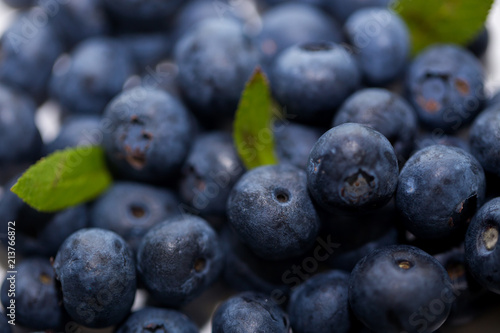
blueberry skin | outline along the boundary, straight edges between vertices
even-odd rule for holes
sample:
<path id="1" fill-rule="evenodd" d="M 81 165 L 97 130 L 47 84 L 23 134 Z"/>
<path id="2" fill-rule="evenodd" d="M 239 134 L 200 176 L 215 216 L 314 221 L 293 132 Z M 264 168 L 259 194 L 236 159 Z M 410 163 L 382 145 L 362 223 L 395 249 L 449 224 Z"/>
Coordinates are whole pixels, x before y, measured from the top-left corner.
<path id="1" fill-rule="evenodd" d="M 121 236 L 135 253 L 143 237 L 152 227 L 168 218 L 180 214 L 179 206 L 181 202 L 172 191 L 165 189 L 139 183 L 117 181 L 94 202 L 91 212 L 90 223 L 91 227 L 100 228 L 110 230 Z"/>
<path id="2" fill-rule="evenodd" d="M 413 148 L 413 141 L 416 135 L 418 128 L 417 120 L 414 109 L 401 97 L 385 89 L 377 88 L 367 88 L 359 91 L 350 96 L 341 107 L 336 114 L 333 122 L 333 126 L 337 126 L 349 122 L 362 124 L 372 128 L 385 136 L 392 144 L 399 161 L 403 161 L 407 159 Z"/>
<path id="3" fill-rule="evenodd" d="M 102 136 L 101 119 L 97 116 L 73 116 L 65 119 L 57 136 L 54 140 L 46 144 L 43 148 L 43 155 L 47 155 L 59 150 L 71 147 L 80 147 L 96 145 L 100 145 L 102 142 Z"/>
<path id="4" fill-rule="evenodd" d="M 489 31 L 485 26 L 481 31 L 467 46 L 468 50 L 472 52 L 476 57 L 481 58 L 485 54 L 487 50 L 489 45 L 490 35 Z"/>
<path id="5" fill-rule="evenodd" d="M 3 0 L 4 3 L 13 8 L 21 8 L 19 9 L 27 8 L 33 6 L 35 1 L 33 0 Z"/>
<path id="6" fill-rule="evenodd" d="M 287 310 L 294 333 L 328 333 L 332 332 L 345 333 L 350 332 L 351 324 L 349 309 L 348 292 L 349 274 L 342 271 L 333 270 L 326 273 L 319 274 L 309 279 L 293 290 Z"/>
<path id="7" fill-rule="evenodd" d="M 231 118 L 234 114 L 242 91 L 257 63 L 257 53 L 249 37 L 244 34 L 239 23 L 230 19 L 213 18 L 202 21 L 187 32 L 177 43 L 175 47 L 175 60 L 179 67 L 178 78 L 178 83 L 184 99 L 198 116 L 208 121 L 215 122 L 223 118 Z"/>
<path id="8" fill-rule="evenodd" d="M 293 45 L 301 43 L 318 42 L 328 41 L 329 42 L 339 43 L 343 42 L 343 38 L 341 30 L 336 22 L 329 16 L 314 6 L 303 3 L 295 3 L 291 2 L 278 5 L 273 7 L 262 15 L 262 29 L 255 37 L 255 43 L 259 51 L 260 64 L 266 73 L 271 73 L 272 65 L 277 56 L 284 50 Z"/>
<path id="9" fill-rule="evenodd" d="M 54 27 L 60 38 L 64 43 L 68 50 L 83 40 L 89 38 L 110 33 L 111 27 L 111 23 L 105 11 L 102 0 L 59 1 L 55 3 L 51 0 L 42 0 L 37 2 L 38 6 L 42 7 L 49 16 Z"/>
<path id="10" fill-rule="evenodd" d="M 343 47 L 333 43 L 321 42 L 295 45 L 283 51 L 274 63 L 271 82 L 273 92 L 278 102 L 286 108 L 287 114 L 295 116 L 294 120 L 298 122 L 320 125 L 331 120 L 335 109 L 361 84 L 361 74 L 354 58 Z"/>
<path id="11" fill-rule="evenodd" d="M 403 168 L 399 176 L 399 184 L 396 195 L 396 205 L 405 218 L 404 222 L 405 228 L 419 238 L 426 239 L 445 239 L 463 231 L 472 216 L 483 204 L 485 197 L 485 177 L 482 167 L 473 156 L 458 148 L 440 145 L 434 145 L 419 151 L 411 157 Z"/>
<path id="12" fill-rule="evenodd" d="M 275 140 L 275 152 L 281 164 L 291 164 L 297 167 L 305 170 L 307 166 L 309 154 L 314 145 L 324 132 L 323 129 L 296 123 L 291 123 L 279 124 L 275 122 L 274 132 Z"/>
<path id="13" fill-rule="evenodd" d="M 108 125 L 104 132 L 103 145 L 110 163 L 118 175 L 129 179 L 152 182 L 163 181 L 175 175 L 179 170 L 188 152 L 192 139 L 192 123 L 189 112 L 180 101 L 168 93 L 160 90 L 137 87 L 123 92 L 113 99 L 107 107 L 102 121 Z"/>
<path id="14" fill-rule="evenodd" d="M 61 283 L 64 307 L 74 321 L 82 325 L 93 328 L 102 328 L 118 324 L 128 315 L 134 301 L 136 289 L 136 274 L 134 257 L 131 250 L 123 239 L 115 233 L 110 231 L 96 228 L 90 228 L 77 231 L 67 238 L 59 250 L 53 264 L 56 279 Z"/>
<path id="15" fill-rule="evenodd" d="M 13 326 L 9 324 L 8 321 L 9 320 L 3 312 L 0 312 L 0 333 L 11 333 L 12 331 L 11 327 Z"/>
<path id="16" fill-rule="evenodd" d="M 402 18 L 394 12 L 388 9 L 380 8 L 366 8 L 357 11 L 348 19 L 344 26 L 344 30 L 355 50 L 356 57 L 366 82 L 373 85 L 381 85 L 389 83 L 398 77 L 405 71 L 410 54 L 410 36 L 408 28 Z M 376 28 L 378 33 L 370 32 Z"/>
<path id="17" fill-rule="evenodd" d="M 492 173 L 500 177 L 500 133 L 499 129 L 500 123 L 500 104 L 496 104 L 483 111 L 474 121 L 471 127 L 469 137 L 469 141 L 472 153 L 481 164 L 485 171 Z"/>
<path id="18" fill-rule="evenodd" d="M 496 294 L 500 294 L 500 275 L 498 274 L 500 263 L 500 251 L 497 245 L 500 226 L 500 198 L 495 198 L 486 203 L 476 214 L 473 218 L 467 232 L 465 239 L 465 259 L 470 272 L 477 281 L 483 286 Z"/>
<path id="19" fill-rule="evenodd" d="M 65 111 L 72 114 L 100 115 L 110 100 L 119 93 L 127 78 L 135 72 L 131 56 L 126 48 L 116 40 L 103 37 L 98 37 L 86 40 L 78 45 L 69 56 L 65 55 L 61 56 L 55 64 L 50 83 L 50 95 L 57 100 Z"/>
<path id="20" fill-rule="evenodd" d="M 63 51 L 63 46 L 50 23 L 44 25 L 40 27 L 34 25 L 37 15 L 40 15 L 41 8 L 34 8 L 18 16 L 3 34 L 0 40 L 0 81 L 17 89 L 19 89 L 27 93 L 38 103 L 43 102 L 46 96 L 46 87 L 50 77 L 53 64 L 57 58 Z"/>
<path id="21" fill-rule="evenodd" d="M 68 236 L 80 229 L 87 227 L 88 223 L 88 211 L 86 205 L 81 205 L 65 209 L 59 212 L 50 214 L 37 211 L 26 204 L 15 194 L 9 190 L 17 180 L 19 175 L 8 182 L 5 186 L 5 190 L 0 198 L 0 215 L 3 219 L 2 228 L 0 232 L 0 243 L 6 247 L 7 241 L 8 221 L 16 221 L 16 249 L 17 253 L 27 256 L 42 256 L 47 257 L 55 256 L 59 248 Z"/>
<path id="22" fill-rule="evenodd" d="M 35 104 L 30 97 L 20 92 L 14 90 L 0 83 L 0 169 L 6 168 L 10 165 L 22 163 L 31 163 L 37 160 L 40 156 L 42 144 L 42 140 L 34 120 L 36 108 Z"/>
<path id="23" fill-rule="evenodd" d="M 143 238 L 138 250 L 138 264 L 137 268 L 139 276 L 152 297 L 165 306 L 176 307 L 189 302 L 200 294 L 218 278 L 223 268 L 224 256 L 217 235 L 205 220 L 195 216 L 184 215 L 177 217 L 170 218 L 152 228 Z"/>
<path id="24" fill-rule="evenodd" d="M 402 331 L 410 333 L 428 333 L 433 332 L 443 324 L 449 315 L 454 297 L 452 293 L 451 281 L 445 269 L 437 260 L 425 252 L 415 247 L 404 245 L 395 245 L 376 250 L 358 262 L 351 274 L 349 281 L 349 302 L 352 310 L 358 319 L 374 332 L 379 333 L 398 333 Z"/>
<path id="25" fill-rule="evenodd" d="M 438 44 L 429 47 L 419 54 L 410 65 L 407 73 L 406 86 L 409 101 L 413 104 L 421 124 L 430 129 L 437 128 L 449 133 L 455 132 L 473 119 L 480 110 L 485 99 L 483 78 L 484 74 L 481 64 L 477 58 L 467 50 L 451 44 Z"/>
<path id="26" fill-rule="evenodd" d="M 365 210 L 377 208 L 386 204 L 392 197 L 397 187 L 398 169 L 398 162 L 393 148 L 388 140 L 380 133 L 366 126 L 353 123 L 348 123 L 333 128 L 326 132 L 317 142 L 311 151 L 307 169 L 307 180 L 309 190 L 316 202 L 325 209 L 333 212 L 336 208 L 351 210 Z"/>
<path id="27" fill-rule="evenodd" d="M 182 177 L 180 181 L 180 194 L 183 200 L 203 216 L 225 217 L 226 213 L 226 206 L 229 195 L 234 185 L 245 171 L 245 168 L 240 160 L 236 151 L 232 137 L 229 133 L 221 132 L 210 132 L 196 138 L 189 154 L 182 168 Z"/>
<path id="28" fill-rule="evenodd" d="M 219 306 L 213 316 L 212 321 L 212 333 L 255 333 L 259 332 L 274 333 L 289 333 L 290 329 L 289 320 L 287 315 L 283 310 L 264 294 L 250 292 L 246 292 L 234 296 Z"/>
<path id="29" fill-rule="evenodd" d="M 314 243 L 320 226 L 320 220 L 313 203 L 307 191 L 306 173 L 302 170 L 291 165 L 282 164 L 271 166 L 264 166 L 251 170 L 244 174 L 233 188 L 227 203 L 227 214 L 230 224 L 243 242 L 251 248 L 254 253 L 263 258 L 270 260 L 277 260 L 289 258 L 305 253 Z"/>
<path id="30" fill-rule="evenodd" d="M 388 7 L 393 0 L 352 0 L 348 1 L 340 0 L 331 0 L 326 3 L 328 7 L 330 12 L 341 22 L 345 22 L 353 13 L 361 9 L 368 7 Z"/>
<path id="31" fill-rule="evenodd" d="M 49 260 L 44 258 L 26 258 L 19 263 L 16 267 L 17 274 L 7 274 L 1 289 L 1 298 L 2 304 L 5 308 L 10 305 L 11 298 L 8 294 L 10 293 L 11 280 L 7 280 L 8 277 L 15 276 L 15 304 L 16 308 L 15 319 L 16 324 L 35 330 L 61 330 L 64 326 L 66 320 L 68 319 L 61 302 L 60 298 L 60 294 L 54 278 L 54 271 Z"/>
<path id="32" fill-rule="evenodd" d="M 167 309 L 150 307 L 146 307 L 131 314 L 124 323 L 117 328 L 115 332 L 118 333 L 145 333 L 157 330 L 162 330 L 169 333 L 198 333 L 199 331 L 195 324 L 185 315 L 176 311 Z"/>

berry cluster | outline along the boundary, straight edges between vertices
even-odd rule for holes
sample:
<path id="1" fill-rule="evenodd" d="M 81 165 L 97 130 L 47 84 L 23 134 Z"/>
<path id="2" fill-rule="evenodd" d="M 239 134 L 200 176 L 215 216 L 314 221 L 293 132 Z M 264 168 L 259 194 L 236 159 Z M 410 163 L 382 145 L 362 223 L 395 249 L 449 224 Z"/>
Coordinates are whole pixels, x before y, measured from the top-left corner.
<path id="1" fill-rule="evenodd" d="M 482 56 L 488 45 L 488 32 L 484 29 L 467 47 L 451 44 L 433 44 L 413 57 L 410 29 L 388 0 L 240 0 L 227 2 L 218 0 L 3 0 L 6 4 L 21 9 L 0 39 L 0 201 L 1 245 L 19 257 L 14 278 L 7 276 L 0 293 L 5 315 L 0 315 L 0 332 L 11 332 L 12 322 L 33 331 L 76 332 L 73 327 L 111 328 L 117 332 L 147 332 L 194 333 L 211 318 L 212 333 L 403 333 L 426 333 L 467 323 L 484 310 L 500 303 L 500 248 L 496 248 L 500 229 L 500 96 L 487 96 Z M 9 190 L 29 166 L 61 149 L 88 146 L 102 146 L 114 183 L 94 200 L 56 212 L 38 212 Z M 250 169 L 246 160 L 259 154 L 258 142 L 250 155 L 237 150 L 231 131 L 240 98 L 253 72 L 267 75 L 270 92 L 285 113 L 267 129 L 275 143 L 274 153 L 279 163 Z M 46 102 L 56 108 L 61 130 L 55 138 L 42 137 L 34 118 Z M 15 237 L 8 229 L 15 220 Z M 133 304 L 139 294 L 147 299 Z"/>

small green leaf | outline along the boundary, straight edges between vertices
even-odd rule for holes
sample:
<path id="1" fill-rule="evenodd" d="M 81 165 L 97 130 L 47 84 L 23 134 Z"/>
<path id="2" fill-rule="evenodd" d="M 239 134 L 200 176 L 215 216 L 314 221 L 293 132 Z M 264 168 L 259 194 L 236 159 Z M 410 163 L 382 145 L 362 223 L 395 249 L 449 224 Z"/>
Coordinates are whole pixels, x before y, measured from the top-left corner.
<path id="1" fill-rule="evenodd" d="M 11 190 L 29 205 L 40 211 L 53 212 L 91 200 L 105 190 L 112 183 L 112 178 L 107 168 L 103 149 L 97 146 L 69 148 L 52 154 L 40 160 L 29 168 L 18 180 Z"/>
<path id="2" fill-rule="evenodd" d="M 416 54 L 423 49 L 428 46 L 435 43 L 452 43 L 462 45 L 466 45 L 480 32 L 483 27 L 494 0 L 398 0 L 393 4 L 393 9 L 401 15 L 410 29 L 413 47 L 413 53 Z"/>
<path id="3" fill-rule="evenodd" d="M 258 66 L 247 83 L 241 97 L 234 121 L 233 135 L 236 147 L 239 155 L 248 170 L 263 165 L 277 164 L 278 162 L 274 152 L 274 135 L 272 130 L 273 118 L 273 100 L 272 100 L 268 82 L 265 75 Z"/>

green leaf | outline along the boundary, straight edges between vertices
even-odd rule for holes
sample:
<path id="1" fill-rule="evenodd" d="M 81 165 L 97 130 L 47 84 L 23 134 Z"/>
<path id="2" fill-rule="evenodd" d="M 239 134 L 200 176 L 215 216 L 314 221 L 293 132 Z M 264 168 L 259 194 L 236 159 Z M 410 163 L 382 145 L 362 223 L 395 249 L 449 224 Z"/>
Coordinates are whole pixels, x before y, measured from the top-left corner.
<path id="1" fill-rule="evenodd" d="M 274 106 L 266 76 L 258 66 L 248 82 L 242 94 L 236 114 L 233 129 L 233 135 L 236 147 L 239 155 L 248 170 L 263 165 L 277 164 L 278 163 L 274 150 L 274 135 L 272 129 L 274 114 Z"/>
<path id="2" fill-rule="evenodd" d="M 401 15 L 410 29 L 413 47 L 413 55 L 430 45 L 436 43 L 452 43 L 461 45 L 465 45 L 471 41 L 480 32 L 483 27 L 494 0 L 399 0 L 394 3 L 393 9 Z"/>
<path id="3" fill-rule="evenodd" d="M 112 183 L 112 178 L 106 166 L 104 152 L 99 146 L 71 148 L 56 152 L 40 160 L 29 168 L 18 180 L 11 190 L 29 205 L 40 211 L 53 212 L 91 200 L 105 190 Z"/>

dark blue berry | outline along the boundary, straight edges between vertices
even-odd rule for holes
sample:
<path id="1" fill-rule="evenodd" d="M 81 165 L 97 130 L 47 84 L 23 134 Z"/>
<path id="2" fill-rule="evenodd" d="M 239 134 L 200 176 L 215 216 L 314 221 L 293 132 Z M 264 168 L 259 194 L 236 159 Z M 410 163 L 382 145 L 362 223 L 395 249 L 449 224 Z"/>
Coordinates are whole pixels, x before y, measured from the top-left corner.
<path id="1" fill-rule="evenodd" d="M 103 145 L 111 165 L 117 173 L 125 178 L 146 181 L 162 181 L 171 177 L 178 172 L 187 154 L 191 144 L 193 127 L 189 112 L 178 99 L 161 90 L 141 88 L 139 87 L 121 92 L 107 107 L 103 117 L 104 131 Z"/>
<path id="2" fill-rule="evenodd" d="M 206 221 L 198 217 L 185 215 L 168 219 L 152 228 L 143 238 L 138 250 L 138 274 L 146 288 L 154 299 L 166 306 L 177 307 L 197 297 L 217 279 L 223 268 L 223 253 L 216 234 Z"/>
<path id="3" fill-rule="evenodd" d="M 495 293 L 500 294 L 500 250 L 498 246 L 500 223 L 500 198 L 495 198 L 484 205 L 476 214 L 472 220 L 467 232 L 465 240 L 465 257 L 468 268 L 473 276 L 482 286 Z"/>
<path id="4" fill-rule="evenodd" d="M 393 0 L 351 0 L 347 1 L 341 0 L 332 0 L 326 3 L 329 10 L 340 22 L 344 22 L 355 12 L 361 9 L 369 7 L 388 7 Z"/>
<path id="5" fill-rule="evenodd" d="M 305 253 L 313 244 L 316 238 L 320 225 L 319 217 L 307 190 L 306 172 L 291 165 L 282 164 L 280 165 L 259 167 L 244 174 L 233 188 L 227 203 L 227 213 L 230 223 L 242 241 L 246 244 L 260 257 L 273 260 L 289 258 Z"/>
<path id="6" fill-rule="evenodd" d="M 61 302 L 61 296 L 54 278 L 54 271 L 49 260 L 44 258 L 27 258 L 16 265 L 16 273 L 12 274 L 8 273 L 2 285 L 1 292 L 2 305 L 6 308 L 11 304 L 11 299 L 15 300 L 15 323 L 34 330 L 61 330 L 64 326 L 66 320 L 68 319 Z"/>
<path id="7" fill-rule="evenodd" d="M 198 329 L 194 323 L 185 315 L 174 310 L 150 307 L 146 307 L 131 314 L 124 323 L 119 326 L 115 332 L 118 333 L 146 333 L 160 331 L 158 332 L 179 333 L 199 333 Z"/>
<path id="8" fill-rule="evenodd" d="M 500 177 L 500 132 L 498 129 L 500 125 L 500 104 L 495 104 L 482 112 L 475 120 L 470 131 L 470 144 L 472 153 L 482 165 L 485 171 L 492 173 Z"/>
<path id="9" fill-rule="evenodd" d="M 336 270 L 316 275 L 305 282 L 293 290 L 288 307 L 288 313 L 294 333 L 328 333 L 332 332 L 345 333 L 350 332 L 351 325 L 349 304 L 348 297 L 348 286 L 349 274 L 341 271 L 334 271 Z"/>
<path id="10" fill-rule="evenodd" d="M 333 128 L 327 132 L 320 138 L 311 151 L 307 168 L 308 188 L 316 202 L 326 209 L 331 210 L 336 208 L 345 209 L 363 210 L 377 208 L 386 204 L 392 197 L 397 186 L 398 164 L 394 150 L 389 141 L 380 133 L 366 126 L 353 123 L 348 123 Z"/>
<path id="11" fill-rule="evenodd" d="M 64 307 L 74 321 L 87 327 L 102 328 L 118 324 L 128 315 L 134 301 L 136 289 L 136 276 L 135 263 L 131 249 L 121 237 L 111 231 L 94 228 L 77 231 L 65 240 L 58 252 L 53 265 L 57 280 L 61 283 Z"/>
<path id="12" fill-rule="evenodd" d="M 405 227 L 418 238 L 427 239 L 445 239 L 463 231 L 476 211 L 484 203 L 485 193 L 485 177 L 482 167 L 473 156 L 458 148 L 439 145 L 434 145 L 419 151 L 410 158 L 402 170 L 399 177 L 399 184 L 396 195 L 397 206 L 404 216 Z"/>
<path id="13" fill-rule="evenodd" d="M 93 205 L 91 212 L 90 224 L 92 227 L 106 229 L 113 231 L 122 237 L 129 245 L 132 250 L 136 252 L 140 242 L 149 229 L 168 218 L 180 214 L 179 204 L 181 203 L 174 193 L 166 189 L 159 188 L 149 185 L 139 183 L 127 182 L 115 182 L 110 188 L 97 199 Z"/>
<path id="14" fill-rule="evenodd" d="M 290 333 L 289 319 L 285 312 L 269 298 L 263 294 L 248 292 L 234 296 L 219 306 L 214 315 L 212 321 L 212 333 L 252 333 L 256 332 L 277 333 Z"/>
<path id="15" fill-rule="evenodd" d="M 396 13 L 384 8 L 366 8 L 355 12 L 347 21 L 344 26 L 347 35 L 352 45 L 365 81 L 370 84 L 375 85 L 381 85 L 389 83 L 403 74 L 410 54 L 410 36 L 409 31 L 405 23 Z"/>
<path id="16" fill-rule="evenodd" d="M 321 125 L 331 120 L 336 109 L 360 84 L 361 76 L 355 60 L 343 47 L 333 43 L 323 42 L 319 43 L 308 43 L 296 45 L 284 50 L 275 62 L 271 78 L 273 92 L 280 104 L 286 108 L 286 112 L 292 116 L 295 121 Z"/>
<path id="17" fill-rule="evenodd" d="M 383 248 L 375 251 L 360 261 L 352 271 L 349 282 L 349 301 L 351 308 L 358 319 L 375 333 L 399 333 L 404 331 L 410 333 L 428 333 L 433 332 L 443 324 L 449 315 L 454 298 L 450 279 L 446 271 L 438 261 L 428 254 L 418 248 L 405 245 L 397 245 Z"/>
<path id="18" fill-rule="evenodd" d="M 417 119 L 413 108 L 401 97 L 385 89 L 372 88 L 358 91 L 348 98 L 338 111 L 334 119 L 333 126 L 337 126 L 349 122 L 362 124 L 370 127 L 384 135 L 392 144 L 399 161 L 403 161 L 407 159 L 413 148 L 413 141 L 418 129 Z"/>
<path id="19" fill-rule="evenodd" d="M 409 100 L 414 106 L 420 121 L 424 126 L 430 129 L 438 128 L 446 132 L 455 132 L 473 119 L 480 110 L 485 99 L 483 77 L 483 69 L 478 59 L 468 51 L 455 45 L 444 45 L 438 44 L 427 48 L 419 54 L 411 64 L 407 73 L 406 86 Z"/>
<path id="20" fill-rule="evenodd" d="M 50 84 L 51 95 L 58 101 L 66 112 L 72 114 L 89 114 L 100 115 L 110 100 L 121 91 L 123 85 L 127 78 L 133 74 L 134 70 L 131 56 L 126 48 L 116 40 L 102 37 L 98 37 L 86 40 L 78 45 L 69 56 L 65 54 L 59 58 L 54 67 Z"/>

